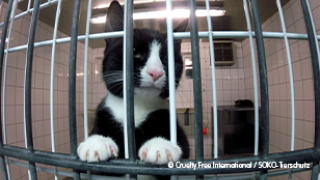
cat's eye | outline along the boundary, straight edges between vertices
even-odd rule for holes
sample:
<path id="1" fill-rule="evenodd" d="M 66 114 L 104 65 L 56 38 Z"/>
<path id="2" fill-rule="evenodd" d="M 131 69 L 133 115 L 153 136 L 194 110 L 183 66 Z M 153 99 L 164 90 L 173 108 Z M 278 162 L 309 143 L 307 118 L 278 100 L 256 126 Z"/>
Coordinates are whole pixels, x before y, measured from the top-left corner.
<path id="1" fill-rule="evenodd" d="M 136 54 L 135 53 L 134 58 L 141 58 L 141 54 Z"/>

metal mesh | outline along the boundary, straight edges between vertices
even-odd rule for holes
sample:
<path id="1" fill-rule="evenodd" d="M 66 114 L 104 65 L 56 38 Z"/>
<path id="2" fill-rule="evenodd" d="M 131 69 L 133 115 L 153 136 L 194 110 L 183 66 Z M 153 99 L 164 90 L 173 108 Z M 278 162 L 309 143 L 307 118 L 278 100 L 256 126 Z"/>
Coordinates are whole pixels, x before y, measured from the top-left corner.
<path id="1" fill-rule="evenodd" d="M 248 31 L 213 31 L 209 12 L 207 16 L 208 31 L 199 33 L 197 19 L 195 15 L 196 5 L 195 0 L 189 0 L 190 14 L 190 32 L 180 33 L 173 33 L 171 12 L 172 2 L 167 0 L 166 5 L 168 14 L 167 23 L 169 70 L 170 97 L 170 120 L 171 142 L 176 143 L 176 100 L 174 85 L 173 39 L 191 39 L 191 45 L 193 72 L 193 85 L 195 152 L 195 160 L 182 160 L 181 164 L 196 163 L 246 163 L 259 164 L 259 162 L 292 163 L 311 163 L 311 168 L 274 170 L 270 167 L 260 168 L 256 166 L 248 168 L 171 168 L 146 164 L 138 161 L 136 155 L 133 106 L 133 62 L 125 60 L 133 58 L 133 19 L 133 0 L 127 0 L 124 6 L 125 20 L 124 31 L 120 32 L 90 34 L 90 23 L 91 13 L 87 14 L 85 35 L 78 35 L 79 16 L 81 1 L 75 0 L 73 12 L 70 37 L 62 37 L 58 31 L 62 1 L 58 0 L 53 0 L 43 3 L 39 0 L 35 0 L 32 5 L 30 0 L 26 10 L 20 13 L 16 13 L 17 5 L 23 1 L 9 0 L 7 4 L 1 0 L 1 24 L 0 64 L 2 91 L 0 97 L 2 104 L 0 134 L 0 158 L 1 172 L 3 180 L 19 178 L 14 177 L 16 167 L 23 167 L 28 168 L 28 179 L 44 179 L 45 175 L 40 175 L 39 171 L 51 174 L 45 178 L 59 179 L 63 176 L 69 176 L 75 179 L 85 178 L 92 179 L 104 179 L 104 177 L 90 174 L 90 171 L 109 172 L 115 173 L 128 174 L 125 178 L 136 179 L 138 174 L 157 175 L 175 175 L 172 179 L 258 179 L 266 179 L 274 176 L 287 175 L 290 180 L 293 173 L 312 170 L 311 179 L 318 179 L 320 154 L 320 111 L 319 48 L 320 35 L 317 35 L 310 6 L 307 0 L 294 1 L 288 3 L 300 3 L 306 28 L 306 34 L 287 32 L 285 17 L 280 0 L 276 0 L 282 32 L 263 32 L 258 7 L 257 0 L 243 0 L 243 4 Z M 78 135 L 87 139 L 88 129 L 88 100 L 97 97 L 89 95 L 105 92 L 94 92 L 88 89 L 88 83 L 94 84 L 94 74 L 100 74 L 93 70 L 94 63 L 90 62 L 88 56 L 96 54 L 89 50 L 89 40 L 122 37 L 124 41 L 124 89 L 125 104 L 124 113 L 126 113 L 125 134 L 126 159 L 119 159 L 96 163 L 88 163 L 80 161 L 77 156 L 76 150 L 79 139 Z M 248 38 L 250 50 L 250 56 L 252 72 L 254 108 L 254 152 L 252 156 L 227 159 L 220 158 L 218 154 L 218 141 L 217 92 L 213 38 Z M 270 97 L 267 65 L 268 61 L 265 44 L 265 39 L 280 39 L 284 41 L 284 50 L 287 63 L 287 74 L 290 105 L 290 151 L 270 153 L 269 103 Z M 314 94 L 314 146 L 297 151 L 295 137 L 297 128 L 295 92 L 295 70 L 292 64 L 294 60 L 290 40 L 308 40 L 311 57 Z M 204 159 L 203 125 L 202 78 L 199 49 L 199 39 L 209 39 L 209 46 L 211 66 L 213 114 L 213 159 Z M 39 149 L 35 147 L 35 135 L 39 122 L 33 121 L 32 107 L 44 111 L 40 106 L 32 106 L 32 101 L 36 101 L 37 93 L 32 94 L 33 82 L 36 88 L 39 79 L 34 79 L 33 69 L 41 68 L 34 53 L 37 49 L 42 50 L 49 50 L 51 56 L 46 58 L 51 67 L 42 81 L 50 82 L 47 87 L 39 90 L 43 96 L 48 95 L 49 107 L 43 116 L 48 115 L 48 121 L 40 121 L 47 124 L 48 132 L 46 140 L 42 139 L 41 144 L 48 144 L 49 148 Z M 17 62 L 15 66 L 19 66 L 20 60 L 24 62 L 19 72 L 23 72 L 23 78 L 17 75 L 17 79 L 24 79 L 21 89 L 23 93 L 23 112 L 16 110 L 16 114 L 22 113 L 23 119 L 15 120 L 23 123 L 25 145 L 8 142 L 11 137 L 10 120 L 6 114 L 11 103 L 10 95 L 18 97 L 14 100 L 19 101 L 18 95 L 10 92 L 11 81 L 7 81 L 10 66 L 13 60 L 8 58 L 11 54 L 17 57 Z M 36 43 L 38 16 L 39 10 L 56 4 L 55 24 L 49 37 L 39 37 Z M 29 33 L 20 37 L 27 37 L 25 43 L 10 45 L 14 22 L 23 18 L 22 24 L 29 23 Z M 67 106 L 69 124 L 65 126 L 57 123 L 56 119 L 62 117 L 54 111 Z M 62 100 L 68 98 L 68 102 L 55 105 L 56 86 L 64 83 Z M 68 149 L 69 153 L 57 152 L 56 144 L 64 135 L 69 136 L 69 143 L 59 146 Z M 68 73 L 60 77 L 60 68 L 69 67 Z M 67 52 L 56 54 L 58 46 L 62 52 L 66 47 L 71 49 Z M 80 109 L 83 110 L 84 121 L 78 118 Z M 83 74 L 78 70 L 77 63 L 81 63 L 83 67 Z M 58 126 L 70 127 L 60 131 L 56 132 Z M 88 12 L 91 12 L 91 0 L 88 0 Z M 208 13 L 210 9 L 208 0 L 205 5 Z M 261 154 L 257 151 L 261 143 Z M 88 171 L 87 175 L 79 172 L 81 171 Z M 31 19 L 25 19 L 30 13 Z M 77 98 L 81 99 L 80 103 L 76 102 Z M 259 103 L 261 107 L 259 120 Z M 84 40 L 84 45 L 78 42 Z M 57 68 L 57 58 L 60 61 Z M 261 142 L 258 141 L 261 132 Z M 62 58 L 69 61 L 62 62 Z M 259 126 L 263 127 L 260 133 Z"/>

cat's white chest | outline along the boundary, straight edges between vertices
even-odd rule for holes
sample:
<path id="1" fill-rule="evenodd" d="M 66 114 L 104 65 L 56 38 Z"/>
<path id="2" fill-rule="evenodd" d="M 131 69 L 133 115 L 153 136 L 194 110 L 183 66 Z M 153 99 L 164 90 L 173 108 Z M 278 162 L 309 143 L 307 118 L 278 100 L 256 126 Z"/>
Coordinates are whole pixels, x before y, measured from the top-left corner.
<path id="1" fill-rule="evenodd" d="M 135 127 L 138 127 L 147 117 L 151 112 L 161 109 L 168 109 L 168 102 L 165 100 L 152 101 L 145 99 L 140 98 L 135 96 L 134 101 L 134 109 L 135 123 Z M 126 114 L 124 111 L 123 99 L 113 95 L 114 94 L 108 93 L 107 98 L 106 96 L 105 106 L 109 108 L 110 109 L 112 114 L 116 120 L 117 121 L 121 123 L 123 123 L 124 119 L 126 118 Z"/>

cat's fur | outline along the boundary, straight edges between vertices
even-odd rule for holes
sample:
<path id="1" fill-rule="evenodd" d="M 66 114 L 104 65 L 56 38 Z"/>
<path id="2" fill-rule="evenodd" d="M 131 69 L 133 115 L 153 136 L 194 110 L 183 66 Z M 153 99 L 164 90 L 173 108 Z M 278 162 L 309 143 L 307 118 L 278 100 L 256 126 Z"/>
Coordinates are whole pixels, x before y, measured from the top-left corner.
<path id="1" fill-rule="evenodd" d="M 134 87 L 135 138 L 138 155 L 142 160 L 148 163 L 159 164 L 166 164 L 170 161 L 178 161 L 180 158 L 189 158 L 189 145 L 186 136 L 181 127 L 177 123 L 177 145 L 170 143 L 170 125 L 168 105 L 169 88 L 168 87 L 168 67 L 167 44 L 167 36 L 156 31 L 147 29 L 134 29 L 134 36 L 133 40 L 134 48 L 134 75 L 133 79 Z M 78 154 L 81 160 L 91 162 L 107 160 L 112 157 L 124 158 L 124 150 L 123 123 L 124 119 L 123 106 L 123 38 L 106 39 L 107 46 L 104 52 L 103 69 L 103 78 L 108 90 L 107 96 L 101 102 L 97 108 L 94 127 L 89 138 L 80 144 L 78 148 Z M 123 11 L 118 2 L 114 1 L 109 7 L 107 17 L 106 32 L 123 31 Z M 176 88 L 178 84 L 182 73 L 183 64 L 180 52 L 181 40 L 174 40 L 174 47 Z M 184 20 L 174 31 L 185 31 L 189 20 Z"/>

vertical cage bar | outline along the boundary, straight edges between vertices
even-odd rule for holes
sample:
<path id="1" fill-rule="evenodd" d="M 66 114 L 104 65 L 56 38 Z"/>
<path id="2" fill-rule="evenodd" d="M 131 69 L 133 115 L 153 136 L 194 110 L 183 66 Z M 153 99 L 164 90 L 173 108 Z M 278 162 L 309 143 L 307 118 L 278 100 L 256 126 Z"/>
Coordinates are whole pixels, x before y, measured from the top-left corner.
<path id="1" fill-rule="evenodd" d="M 177 132 L 176 113 L 176 103 L 175 98 L 176 100 L 175 91 L 175 64 L 173 46 L 174 42 L 173 41 L 173 35 L 172 14 L 172 5 L 170 0 L 166 0 L 166 4 L 167 18 L 166 17 L 167 23 L 167 43 L 169 66 L 169 92 L 170 102 L 169 100 L 170 106 L 170 139 L 173 144 L 177 144 Z"/>
<path id="2" fill-rule="evenodd" d="M 32 76 L 33 55 L 36 26 L 41 0 L 35 0 L 34 3 L 34 10 L 32 14 L 30 25 L 28 42 L 27 55 L 25 70 L 25 84 L 24 88 L 25 92 L 24 97 L 25 124 L 26 142 L 27 149 L 31 152 L 33 152 L 33 146 L 32 127 L 32 123 L 31 112 L 32 114 L 31 105 L 32 107 L 31 100 Z M 32 180 L 36 180 L 37 178 L 35 163 L 30 161 L 28 162 L 29 166 L 29 176 Z"/>
<path id="3" fill-rule="evenodd" d="M 127 68 L 126 59 L 126 51 L 124 50 L 123 52 L 123 99 L 123 110 L 125 115 L 127 112 L 127 90 L 126 92 L 127 87 L 126 87 L 127 85 L 126 80 L 127 82 L 126 75 Z M 129 159 L 128 134 L 128 121 L 127 116 L 124 116 L 125 120 L 124 118 L 124 139 L 125 157 L 127 159 Z M 124 32 L 123 37 L 123 49 L 124 49 L 127 47 L 125 39 L 126 39 L 126 35 Z M 126 21 L 126 18 L 124 18 L 124 28 L 125 30 L 127 25 Z M 128 11 L 124 10 L 124 17 L 126 17 L 127 12 Z M 130 175 L 126 174 L 127 179 L 131 178 L 130 177 Z M 125 0 L 125 5 L 127 4 L 127 0 Z"/>
<path id="4" fill-rule="evenodd" d="M 291 104 L 291 124 L 292 122 L 291 131 L 291 151 L 294 151 L 295 125 L 295 108 L 294 91 L 294 87 L 293 76 L 291 56 L 290 48 L 287 35 L 285 24 L 285 21 L 281 4 L 280 0 L 277 0 L 277 4 L 279 11 L 279 15 L 281 22 L 282 29 L 284 37 L 284 42 L 285 42 L 288 65 L 289 75 L 290 86 Z"/>
<path id="5" fill-rule="evenodd" d="M 4 87 L 2 92 L 3 94 L 3 110 L 2 108 L 3 114 L 3 134 L 4 132 L 3 139 L 4 144 L 7 144 L 7 140 L 6 125 L 6 91 L 7 71 L 7 67 L 8 57 L 9 53 L 6 53 L 5 58 L 4 67 L 4 71 L 3 76 L 4 74 L 3 83 L 3 87 Z M 11 21 L 9 28 L 9 33 L 7 38 L 8 40 L 6 48 L 7 52 L 8 51 L 10 47 L 10 42 L 12 30 L 13 25 L 14 21 Z M 15 13 L 17 6 L 17 0 L 14 0 L 12 8 L 11 15 L 10 19 L 13 19 L 15 15 Z M 8 179 L 11 179 L 10 168 L 8 162 L 8 157 L 5 157 L 6 164 L 8 173 Z"/>
<path id="6" fill-rule="evenodd" d="M 61 1 L 63 0 L 58 0 L 58 2 L 56 12 L 54 29 L 53 36 L 52 50 L 51 59 L 51 63 L 50 82 L 50 121 L 51 139 L 51 148 L 52 152 L 55 152 L 55 142 L 54 119 L 54 71 L 55 55 L 56 45 L 57 33 L 58 29 L 59 21 L 61 6 Z M 57 169 L 57 167 L 54 167 L 54 172 L 55 180 L 58 180 Z"/>
<path id="7" fill-rule="evenodd" d="M 259 139 L 259 109 L 258 104 L 259 106 L 258 95 L 258 90 L 257 73 L 256 68 L 255 53 L 253 39 L 250 17 L 248 5 L 247 0 L 243 0 L 243 2 L 245 14 L 249 36 L 250 48 L 251 56 L 252 70 L 253 74 L 254 94 L 254 110 L 255 128 L 254 133 L 255 137 L 254 142 L 254 155 L 258 155 Z"/>
<path id="8" fill-rule="evenodd" d="M 257 2 L 256 0 L 250 0 L 251 10 L 252 13 L 255 30 L 256 39 L 256 43 L 258 54 L 259 69 L 260 77 L 260 83 L 261 105 L 261 114 L 263 131 L 262 132 L 262 150 L 261 155 L 262 159 L 266 159 L 268 157 L 269 151 L 269 111 L 268 90 L 267 71 L 266 64 L 265 51 L 263 38 L 261 25 L 259 12 Z M 260 179 L 265 180 L 267 179 L 267 170 L 262 170 L 261 173 Z"/>
<path id="9" fill-rule="evenodd" d="M 251 4 L 251 11 L 253 16 L 255 31 L 256 38 L 256 42 L 258 54 L 259 69 L 260 77 L 260 82 L 261 104 L 261 114 L 263 131 L 262 134 L 262 158 L 266 158 L 268 156 L 269 152 L 269 111 L 268 90 L 267 73 L 266 64 L 265 51 L 263 38 L 262 33 L 260 18 L 259 12 L 256 0 L 250 0 Z"/>
<path id="10" fill-rule="evenodd" d="M 311 54 L 312 62 L 313 75 L 314 79 L 315 109 L 315 131 L 314 150 L 316 151 L 320 151 L 320 131 L 319 133 L 320 125 L 320 110 L 319 112 L 320 106 L 320 79 L 319 52 L 319 46 L 318 41 L 316 37 L 316 33 L 314 23 L 312 19 L 312 15 L 311 10 L 309 4 L 306 0 L 300 0 L 306 26 L 308 36 L 309 40 L 309 45 Z M 316 180 L 318 176 L 319 172 L 319 161 L 313 161 L 312 175 L 311 179 Z"/>
<path id="11" fill-rule="evenodd" d="M 209 38 L 209 42 L 211 66 L 212 71 L 211 73 L 212 77 L 213 103 L 213 117 L 214 117 L 213 121 L 214 133 L 214 157 L 215 159 L 218 158 L 218 133 L 217 110 L 217 104 L 216 87 L 215 68 L 215 61 L 214 48 L 213 41 L 212 28 L 210 12 L 210 7 L 209 0 L 206 0 L 207 18 L 208 26 Z"/>
<path id="12" fill-rule="evenodd" d="M 3 65 L 4 51 L 7 33 L 8 25 L 11 12 L 13 4 L 13 0 L 9 0 L 7 6 L 7 8 L 4 21 L 3 26 L 1 37 L 0 50 L 0 84 L 2 84 L 2 75 Z M 0 156 L 0 160 L 1 170 L 3 180 L 8 180 L 8 175 L 11 174 L 7 170 L 6 164 L 4 156 Z M 3 146 L 3 138 L 2 133 L 3 135 L 2 123 L 1 122 L 3 121 L 0 121 L 0 147 L 2 148 Z M 1 120 L 2 115 L 1 117 L 1 110 L 0 113 L 0 120 Z M 0 94 L 0 103 L 1 101 L 1 92 Z M 1 7 L 3 3 L 3 1 L 2 0 L 1 3 Z M 6 125 L 4 124 L 3 124 L 4 127 Z M 5 105 L 1 106 L 4 107 Z M 3 89 L 3 86 L 2 87 Z"/>
<path id="13" fill-rule="evenodd" d="M 125 55 L 126 65 L 126 83 L 126 91 L 127 96 L 126 100 L 127 108 L 127 123 L 128 141 L 128 145 L 129 159 L 132 163 L 136 161 L 136 152 L 135 133 L 134 110 L 134 96 L 133 87 L 134 89 L 133 82 L 133 60 L 132 62 L 133 56 L 133 4 L 133 0 L 127 0 L 125 6 L 124 5 L 125 17 L 125 21 L 126 25 L 124 31 L 124 36 L 123 40 L 126 41 Z M 136 179 L 137 175 L 130 174 L 130 179 Z"/>
<path id="14" fill-rule="evenodd" d="M 3 0 L 0 0 L 0 14 L 2 12 L 3 2 Z"/>
<path id="15" fill-rule="evenodd" d="M 27 9 L 28 14 L 30 12 L 31 0 L 29 0 L 28 2 Z"/>
<path id="16" fill-rule="evenodd" d="M 306 24 L 307 32 L 309 39 L 309 43 L 312 60 L 313 75 L 314 79 L 315 109 L 315 138 L 314 147 L 316 151 L 320 151 L 320 130 L 319 132 L 320 126 L 320 110 L 319 112 L 320 106 L 320 87 L 319 58 L 319 47 L 318 42 L 316 36 L 314 25 L 312 19 L 311 11 L 308 2 L 305 0 L 300 0 L 301 6 L 303 11 L 305 23 Z"/>
<path id="17" fill-rule="evenodd" d="M 91 14 L 91 10 L 92 0 L 88 0 L 87 14 L 86 25 L 85 38 L 85 42 L 84 61 L 84 88 L 84 100 L 83 98 L 84 104 L 83 103 L 84 113 L 84 129 L 85 139 L 87 139 L 88 135 L 88 114 L 87 99 L 87 95 L 88 73 L 88 58 L 89 54 L 88 52 L 89 44 L 90 22 Z"/>
<path id="18" fill-rule="evenodd" d="M 177 144 L 177 132 L 176 111 L 176 103 L 175 98 L 176 100 L 175 87 L 175 63 L 173 47 L 174 42 L 173 39 L 173 35 L 172 14 L 172 4 L 170 0 L 166 0 L 166 4 L 167 18 L 166 17 L 167 24 L 167 44 L 168 56 L 169 74 L 168 72 L 169 78 L 169 96 L 171 100 L 169 101 L 170 115 L 170 140 L 173 144 Z M 173 180 L 177 178 L 176 176 L 171 176 L 171 180 Z"/>
<path id="19" fill-rule="evenodd" d="M 203 125 L 202 102 L 202 95 L 201 70 L 199 54 L 199 43 L 198 32 L 197 19 L 195 13 L 196 9 L 196 5 L 195 0 L 188 0 L 189 4 L 190 12 L 190 21 L 191 43 L 192 56 L 193 72 L 193 82 L 194 96 L 195 126 L 195 147 L 196 147 L 195 151 L 196 161 L 201 162 L 203 161 Z M 196 176 L 196 179 L 203 179 L 203 175 L 199 176 Z"/>
<path id="20" fill-rule="evenodd" d="M 85 40 L 84 62 L 84 80 L 83 89 L 84 87 L 83 96 L 84 96 L 83 99 L 84 105 L 83 103 L 84 113 L 84 134 L 86 140 L 88 137 L 88 112 L 87 101 L 87 97 L 88 73 L 88 60 L 89 52 L 88 54 L 89 42 L 90 24 L 91 12 L 92 0 L 88 0 L 87 15 L 86 23 Z M 91 175 L 90 171 L 87 171 L 87 177 L 89 180 L 91 179 Z"/>
<path id="21" fill-rule="evenodd" d="M 312 168 L 311 180 L 320 180 L 318 179 L 319 173 L 319 162 L 316 163 L 318 164 L 314 164 Z"/>
<path id="22" fill-rule="evenodd" d="M 73 15 L 72 20 L 71 39 L 70 43 L 69 70 L 69 122 L 70 140 L 71 152 L 71 156 L 77 157 L 77 136 L 76 115 L 76 61 L 77 56 L 78 28 L 80 9 L 81 0 L 75 0 L 74 3 Z M 72 170 L 74 171 L 73 175 L 73 179 L 80 180 L 80 176 L 79 172 L 76 171 L 78 170 Z"/>

